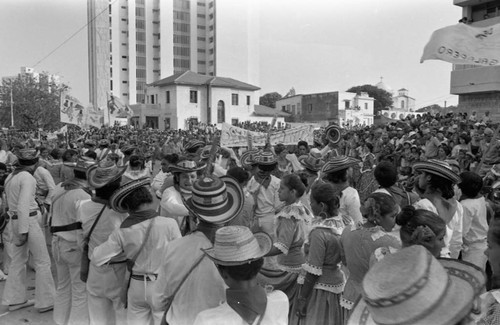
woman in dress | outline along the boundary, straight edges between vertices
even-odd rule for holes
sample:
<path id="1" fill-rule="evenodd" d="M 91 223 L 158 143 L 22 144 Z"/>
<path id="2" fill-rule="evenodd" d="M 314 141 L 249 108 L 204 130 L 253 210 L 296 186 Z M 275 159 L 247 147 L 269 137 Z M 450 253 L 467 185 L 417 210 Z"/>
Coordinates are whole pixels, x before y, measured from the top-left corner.
<path id="1" fill-rule="evenodd" d="M 339 201 L 331 184 L 325 183 L 315 184 L 312 189 L 310 198 L 312 211 L 315 216 L 305 249 L 307 255 L 306 262 L 303 266 L 305 274 L 298 277 L 298 283 L 302 284 L 296 306 L 296 310 L 292 324 L 343 324 L 344 320 L 343 313 L 340 302 L 345 283 L 345 277 L 340 267 L 341 261 L 341 250 L 340 237 L 346 225 L 351 225 L 353 220 L 338 213 Z"/>
<path id="2" fill-rule="evenodd" d="M 356 301 L 360 298 L 362 290 L 361 287 L 363 278 L 369 269 L 370 262 L 370 258 L 377 248 L 389 246 L 399 250 L 401 246 L 400 239 L 390 234 L 395 224 L 395 219 L 400 210 L 398 205 L 393 197 L 384 193 L 373 193 L 367 199 L 361 208 L 361 212 L 366 220 L 364 224 L 358 223 L 352 226 L 347 226 L 342 234 L 341 239 L 343 262 L 349 271 L 349 277 L 347 281 L 341 301 L 341 305 L 346 313 L 350 313 Z"/>
<path id="3" fill-rule="evenodd" d="M 471 138 L 465 133 L 462 133 L 459 137 L 459 143 L 453 147 L 451 156 L 455 158 L 455 159 L 458 158 L 459 152 L 462 150 L 466 150 L 464 151 L 469 152 L 471 151 L 470 142 Z"/>
<path id="4" fill-rule="evenodd" d="M 129 182 L 127 181 L 135 180 L 146 177 L 151 177 L 150 169 L 146 168 L 145 161 L 144 157 L 137 155 L 132 155 L 129 160 L 127 169 L 123 176 L 124 182 Z"/>
<path id="5" fill-rule="evenodd" d="M 376 165 L 376 158 L 373 152 L 373 145 L 370 143 L 365 143 L 363 149 L 361 174 L 357 183 L 359 191 L 360 202 L 362 202 L 374 191 L 378 188 L 378 184 L 374 176 L 373 172 Z"/>
<path id="6" fill-rule="evenodd" d="M 300 202 L 300 197 L 304 194 L 305 186 L 297 175 L 292 174 L 283 177 L 279 190 L 279 199 L 286 204 L 276 215 L 275 225 L 275 239 L 272 250 L 265 256 L 277 256 L 277 269 L 271 269 L 264 267 L 258 277 L 259 282 L 265 285 L 270 285 L 275 289 L 283 291 L 288 297 L 291 303 L 291 308 L 297 291 L 297 279 L 305 259 L 302 247 L 307 237 L 312 215 L 308 209 Z"/>
<path id="7" fill-rule="evenodd" d="M 432 159 L 427 161 L 415 163 L 414 170 L 418 176 L 418 181 L 416 185 L 421 194 L 421 200 L 417 201 L 414 205 L 416 209 L 424 209 L 435 213 L 441 217 L 447 226 L 447 233 L 445 237 L 445 246 L 440 254 L 444 257 L 449 257 L 457 259 L 461 250 L 463 241 L 462 237 L 463 219 L 463 206 L 453 197 L 455 196 L 453 185 L 460 182 L 460 177 L 451 168 L 447 162 Z"/>
<path id="8" fill-rule="evenodd" d="M 170 165 L 170 171 L 174 176 L 174 186 L 166 188 L 162 194 L 160 205 L 160 215 L 172 218 L 176 220 L 181 230 L 182 236 L 194 230 L 196 221 L 189 217 L 189 212 L 184 203 L 183 198 L 186 199 L 191 197 L 192 193 L 192 187 L 198 176 L 197 172 L 205 168 L 206 165 L 199 165 L 194 161 L 184 158 L 180 158 L 176 164 Z"/>
<path id="9" fill-rule="evenodd" d="M 165 254 L 168 243 L 181 236 L 177 223 L 172 219 L 159 216 L 152 206 L 153 198 L 149 184 L 149 178 L 144 178 L 125 183 L 110 197 L 111 208 L 120 213 L 128 212 L 128 216 L 123 222 L 120 227 L 112 232 L 108 240 L 94 249 L 91 262 L 97 266 L 101 266 L 107 263 L 114 257 L 124 253 L 127 259 L 132 262 L 131 272 L 127 294 L 128 305 L 127 310 L 127 320 L 129 325 L 159 324 L 163 311 L 155 308 L 152 303 L 154 288 L 161 266 L 162 258 Z"/>
<path id="10" fill-rule="evenodd" d="M 362 216 L 360 210 L 360 200 L 358 192 L 355 188 L 351 187 L 348 181 L 348 172 L 354 165 L 359 164 L 359 161 L 349 157 L 343 156 L 339 156 L 330 159 L 322 168 L 321 173 L 323 175 L 323 180 L 332 183 L 336 194 L 340 197 L 340 205 L 339 212 L 343 215 L 351 217 L 356 222 L 362 222 Z"/>

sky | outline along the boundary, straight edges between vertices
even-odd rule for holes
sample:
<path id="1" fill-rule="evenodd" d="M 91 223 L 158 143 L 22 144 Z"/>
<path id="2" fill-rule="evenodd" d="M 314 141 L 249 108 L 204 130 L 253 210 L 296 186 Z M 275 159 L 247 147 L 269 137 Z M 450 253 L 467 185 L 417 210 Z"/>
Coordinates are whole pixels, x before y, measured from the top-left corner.
<path id="1" fill-rule="evenodd" d="M 449 106 L 458 104 L 458 96 L 449 95 L 451 64 L 443 61 L 426 61 L 420 64 L 420 58 L 424 47 L 434 30 L 457 23 L 461 16 L 461 8 L 453 5 L 453 0 L 259 0 L 260 48 L 260 80 L 261 94 L 275 91 L 284 95 L 293 87 L 297 93 L 314 93 L 332 91 L 344 91 L 353 86 L 378 83 L 382 76 L 384 82 L 395 90 L 406 88 L 418 107 L 436 104 Z M 83 103 L 88 103 L 87 12 L 87 0 L 0 0 L 0 77 L 16 75 L 21 66 L 33 67 L 38 71 L 44 71 L 61 76 L 63 82 L 71 87 L 71 93 Z M 219 0 L 219 9 L 224 1 L 241 1 L 237 0 Z M 64 42 L 63 46 L 50 54 Z"/>

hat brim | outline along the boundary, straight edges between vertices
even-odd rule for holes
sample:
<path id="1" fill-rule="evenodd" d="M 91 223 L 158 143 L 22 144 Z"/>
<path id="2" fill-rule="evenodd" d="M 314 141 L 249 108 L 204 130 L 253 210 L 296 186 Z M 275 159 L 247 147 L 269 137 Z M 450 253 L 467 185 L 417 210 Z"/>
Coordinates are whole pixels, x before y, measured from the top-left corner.
<path id="1" fill-rule="evenodd" d="M 240 158 L 240 161 L 243 166 L 245 166 L 249 167 L 257 163 L 252 159 L 252 155 L 256 154 L 260 151 L 258 150 L 252 149 L 254 150 L 250 150 L 243 153 Z"/>
<path id="2" fill-rule="evenodd" d="M 446 179 L 451 181 L 453 183 L 460 183 L 461 180 L 459 175 L 452 171 L 452 170 L 434 163 L 424 162 L 417 162 L 413 165 L 413 169 L 416 171 L 421 171 L 429 173 Z"/>
<path id="3" fill-rule="evenodd" d="M 215 249 L 214 247 L 207 249 L 201 249 L 215 264 L 226 266 L 235 266 L 247 264 L 251 262 L 259 259 L 264 257 L 272 248 L 273 242 L 271 237 L 267 233 L 263 232 L 258 232 L 253 234 L 257 241 L 259 246 L 259 253 L 254 257 L 241 260 L 234 260 L 230 261 L 218 259 L 215 254 Z"/>
<path id="4" fill-rule="evenodd" d="M 328 163 L 327 161 L 323 166 L 321 170 L 323 174 L 327 174 L 347 169 L 356 165 L 360 163 L 361 162 L 351 157 L 347 157 L 349 158 L 347 161 L 335 166 L 330 165 L 328 169 L 325 169 L 325 165 L 326 167 Z"/>
<path id="5" fill-rule="evenodd" d="M 108 177 L 103 179 L 99 179 L 99 180 L 95 178 L 98 167 L 97 163 L 96 165 L 92 166 L 87 172 L 87 180 L 90 186 L 94 188 L 100 188 L 116 180 L 122 176 L 125 172 L 127 168 L 127 166 L 118 166 L 119 171 L 118 172 L 118 173 L 110 177 Z"/>
<path id="6" fill-rule="evenodd" d="M 206 167 L 206 164 L 202 164 L 202 165 L 193 168 L 189 168 L 173 165 L 169 166 L 169 171 L 172 173 L 188 173 L 200 171 Z"/>
<path id="7" fill-rule="evenodd" d="M 150 177 L 145 177 L 135 180 L 133 180 L 123 185 L 113 193 L 109 200 L 110 207 L 117 212 L 122 213 L 128 212 L 122 205 L 123 200 L 126 196 L 135 190 L 141 187 L 148 186 L 150 185 Z"/>
<path id="8" fill-rule="evenodd" d="M 469 265 L 461 265 L 462 261 L 447 259 L 440 259 L 440 261 L 448 272 L 451 283 L 445 295 L 439 300 L 439 304 L 435 305 L 433 309 L 423 314 L 421 318 L 409 321 L 395 320 L 392 324 L 396 325 L 402 323 L 416 325 L 427 325 L 432 324 L 453 325 L 457 323 L 470 313 L 476 294 L 476 286 L 481 280 L 474 279 L 477 274 L 477 270 L 473 270 Z M 353 311 L 348 321 L 347 325 L 377 325 L 373 318 L 365 301 L 361 297 L 353 308 Z M 406 313 L 401 314 L 403 317 Z M 442 260 L 446 260 L 444 264 Z"/>
<path id="9" fill-rule="evenodd" d="M 314 166 L 308 163 L 307 158 L 309 156 L 305 156 L 303 157 L 299 157 L 298 160 L 301 165 L 307 169 L 311 170 L 312 171 L 317 172 L 322 169 L 322 165 Z"/>
<path id="10" fill-rule="evenodd" d="M 244 194 L 242 188 L 236 180 L 228 176 L 223 176 L 219 178 L 224 182 L 226 186 L 227 200 L 225 205 L 216 210 L 201 212 L 199 208 L 194 204 L 192 198 L 188 198 L 187 200 L 183 200 L 187 209 L 194 215 L 205 222 L 213 224 L 223 224 L 228 222 L 237 216 L 242 210 L 244 202 Z"/>

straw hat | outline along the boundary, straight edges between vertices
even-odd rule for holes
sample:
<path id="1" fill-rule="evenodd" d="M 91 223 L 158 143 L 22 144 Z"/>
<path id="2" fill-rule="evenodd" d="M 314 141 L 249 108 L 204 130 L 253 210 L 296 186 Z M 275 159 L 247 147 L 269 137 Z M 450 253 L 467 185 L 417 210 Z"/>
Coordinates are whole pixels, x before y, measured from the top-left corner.
<path id="1" fill-rule="evenodd" d="M 94 160 L 88 157 L 79 157 L 77 161 L 75 162 L 64 162 L 63 165 L 73 168 L 74 170 L 81 171 L 86 173 L 90 167 L 91 168 L 96 163 Z"/>
<path id="2" fill-rule="evenodd" d="M 200 140 L 190 140 L 184 147 L 184 151 L 193 153 L 195 152 L 201 147 L 205 146 L 205 142 L 204 142 Z"/>
<path id="3" fill-rule="evenodd" d="M 139 188 L 145 186 L 149 186 L 150 182 L 150 177 L 145 177 L 139 179 L 133 180 L 124 184 L 113 193 L 109 200 L 110 207 L 114 210 L 120 213 L 124 213 L 128 211 L 123 207 L 123 201 L 130 193 Z"/>
<path id="4" fill-rule="evenodd" d="M 325 163 L 320 171 L 324 174 L 335 172 L 346 169 L 355 165 L 359 163 L 359 161 L 351 157 L 343 156 L 337 156 L 339 157 L 334 157 Z"/>
<path id="5" fill-rule="evenodd" d="M 315 148 L 314 148 L 310 150 L 309 155 L 305 155 L 298 158 L 299 162 L 306 168 L 313 171 L 319 171 L 324 164 L 325 163 L 319 150 Z"/>
<path id="6" fill-rule="evenodd" d="M 207 256 L 217 264 L 228 266 L 233 266 L 246 264 L 259 259 L 266 255 L 272 249 L 272 238 L 265 232 L 252 233 L 249 228 L 242 226 L 227 226 L 216 230 L 214 247 L 203 250 Z"/>
<path id="7" fill-rule="evenodd" d="M 39 154 L 37 150 L 35 149 L 21 149 L 17 151 L 16 155 L 20 165 L 33 165 L 37 163 L 39 158 Z"/>
<path id="8" fill-rule="evenodd" d="M 259 151 L 258 153 L 253 156 L 253 160 L 256 164 L 261 165 L 272 165 L 277 163 L 277 157 L 272 152 L 268 151 Z"/>
<path id="9" fill-rule="evenodd" d="M 481 270 L 470 264 L 455 260 L 446 260 L 444 266 L 421 245 L 413 245 L 393 254 L 388 255 L 370 269 L 363 280 L 362 287 L 363 298 L 355 306 L 347 324 L 355 325 L 381 324 L 388 325 L 404 324 L 427 325 L 453 325 L 468 315 L 471 310 L 477 293 L 484 287 L 485 277 Z"/>
<path id="10" fill-rule="evenodd" d="M 440 161 L 435 159 L 431 159 L 427 161 L 416 162 L 413 167 L 415 171 L 421 171 L 435 175 L 449 180 L 453 183 L 460 183 L 460 179 L 459 175 L 454 172 L 453 171 L 448 163 L 444 161 Z"/>
<path id="11" fill-rule="evenodd" d="M 100 188 L 112 182 L 121 177 L 126 170 L 128 166 L 123 166 L 119 167 L 112 161 L 104 159 L 97 164 L 93 165 L 87 172 L 87 179 L 90 186 L 94 188 Z"/>
<path id="12" fill-rule="evenodd" d="M 196 161 L 190 160 L 185 159 L 178 162 L 174 165 L 169 165 L 169 169 L 171 173 L 186 173 L 195 172 L 204 169 L 206 166 L 206 164 L 202 164 L 200 165 L 195 162 Z"/>
<path id="13" fill-rule="evenodd" d="M 192 196 L 185 201 L 185 205 L 187 209 L 200 219 L 206 222 L 216 224 L 222 224 L 228 222 L 238 215 L 243 207 L 244 199 L 243 190 L 236 180 L 231 177 L 224 176 L 219 178 L 215 176 L 205 176 L 200 178 L 193 184 L 192 191 Z"/>
<path id="14" fill-rule="evenodd" d="M 258 149 L 251 149 L 253 150 L 248 150 L 241 155 L 240 159 L 242 166 L 248 168 L 255 164 L 254 157 L 259 151 Z"/>

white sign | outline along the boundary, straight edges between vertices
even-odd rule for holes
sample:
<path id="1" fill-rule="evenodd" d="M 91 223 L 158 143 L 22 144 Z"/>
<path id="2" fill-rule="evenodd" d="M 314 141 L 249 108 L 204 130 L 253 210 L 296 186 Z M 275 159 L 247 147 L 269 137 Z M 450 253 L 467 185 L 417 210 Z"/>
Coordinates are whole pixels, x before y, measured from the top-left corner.
<path id="1" fill-rule="evenodd" d="M 266 143 L 267 133 L 255 132 L 250 131 L 224 123 L 222 124 L 221 139 L 221 146 L 228 147 L 246 147 L 248 143 L 249 132 L 251 134 L 253 146 L 264 146 Z M 314 126 L 310 125 L 305 125 L 295 128 L 271 133 L 270 137 L 270 141 L 272 145 L 280 143 L 287 145 L 297 144 L 301 140 L 305 141 L 312 145 L 313 141 L 313 136 Z"/>
<path id="2" fill-rule="evenodd" d="M 421 59 L 421 63 L 426 60 L 441 60 L 456 64 L 469 64 L 487 66 L 494 66 L 500 64 L 500 24 L 484 27 L 474 27 L 461 23 L 456 25 L 450 26 L 437 30 L 432 34 L 431 38 L 425 47 Z"/>

